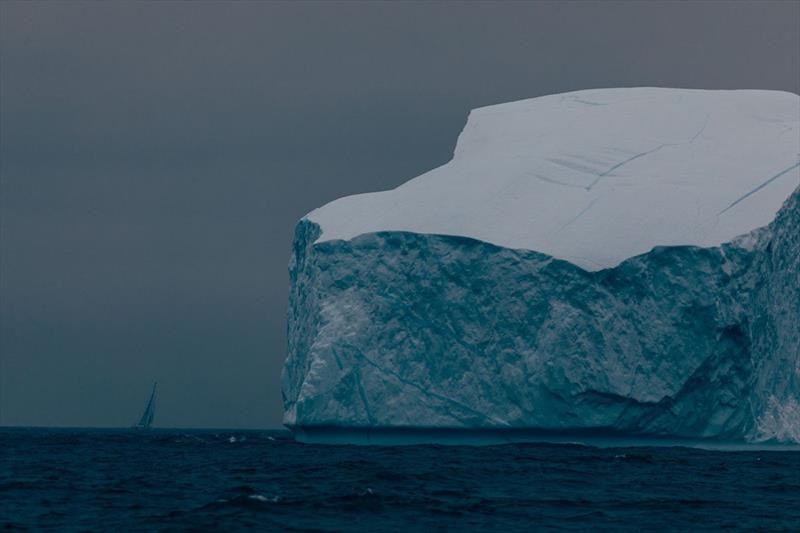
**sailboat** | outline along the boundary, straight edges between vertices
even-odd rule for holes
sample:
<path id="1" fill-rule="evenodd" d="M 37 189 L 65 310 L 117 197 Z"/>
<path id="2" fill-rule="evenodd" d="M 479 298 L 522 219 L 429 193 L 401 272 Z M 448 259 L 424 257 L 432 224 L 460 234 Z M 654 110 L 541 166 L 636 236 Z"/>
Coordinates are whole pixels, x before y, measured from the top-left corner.
<path id="1" fill-rule="evenodd" d="M 152 425 L 155 413 L 155 404 L 157 388 L 157 382 L 154 382 L 153 388 L 151 394 L 141 417 L 138 422 L 132 427 L 136 429 L 150 429 Z"/>

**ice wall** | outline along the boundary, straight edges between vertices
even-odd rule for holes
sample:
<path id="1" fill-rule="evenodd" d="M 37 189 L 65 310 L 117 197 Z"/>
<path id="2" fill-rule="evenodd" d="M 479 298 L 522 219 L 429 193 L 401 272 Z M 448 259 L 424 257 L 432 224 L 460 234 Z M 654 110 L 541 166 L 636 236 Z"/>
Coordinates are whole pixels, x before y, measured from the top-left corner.
<path id="1" fill-rule="evenodd" d="M 289 353 L 282 377 L 286 425 L 299 430 L 336 427 L 357 431 L 372 428 L 489 429 L 561 431 L 581 429 L 608 429 L 625 434 L 760 441 L 800 442 L 800 217 L 797 173 L 785 164 L 798 156 L 798 145 L 781 153 L 783 169 L 745 191 L 720 191 L 727 213 L 760 204 L 767 225 L 747 227 L 747 233 L 716 245 L 664 243 L 632 257 L 615 256 L 610 268 L 596 268 L 528 248 L 512 248 L 472 237 L 392 229 L 339 234 L 343 225 L 324 226 L 330 214 L 314 212 L 298 223 L 290 267 L 291 287 L 288 321 Z M 695 201 L 692 182 L 701 196 L 708 194 L 701 175 L 688 177 L 676 172 L 671 178 L 682 185 L 687 205 Z M 465 154 L 464 135 L 473 136 L 468 125 L 456 151 L 456 161 Z M 507 234 L 519 234 L 518 219 L 508 218 Z M 770 199 L 789 185 L 789 190 L 774 209 Z M 353 220 L 359 221 L 364 211 L 354 207 Z M 796 122 L 783 135 L 798 135 Z M 356 200 L 357 204 L 387 193 L 379 193 Z M 708 180 L 724 182 L 719 171 Z M 386 217 L 375 223 L 375 229 L 385 226 Z M 465 194 L 452 186 L 453 198 Z M 725 160 L 724 150 L 712 158 Z"/>

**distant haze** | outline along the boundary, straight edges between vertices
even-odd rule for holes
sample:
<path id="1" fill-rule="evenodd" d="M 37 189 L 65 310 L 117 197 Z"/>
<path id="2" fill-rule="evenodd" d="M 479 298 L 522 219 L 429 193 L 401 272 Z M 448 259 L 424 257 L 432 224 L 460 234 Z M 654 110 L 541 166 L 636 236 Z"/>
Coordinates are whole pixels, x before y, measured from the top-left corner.
<path id="1" fill-rule="evenodd" d="M 281 422 L 280 370 L 285 356 L 286 272 L 294 224 L 307 212 L 342 195 L 391 188 L 448 160 L 470 108 L 584 88 L 631 86 L 776 89 L 800 93 L 800 2 L 657 2 L 367 3 L 1 2 L 0 11 L 0 425 L 126 426 L 138 419 L 154 380 L 160 381 L 156 426 L 275 427 Z"/>

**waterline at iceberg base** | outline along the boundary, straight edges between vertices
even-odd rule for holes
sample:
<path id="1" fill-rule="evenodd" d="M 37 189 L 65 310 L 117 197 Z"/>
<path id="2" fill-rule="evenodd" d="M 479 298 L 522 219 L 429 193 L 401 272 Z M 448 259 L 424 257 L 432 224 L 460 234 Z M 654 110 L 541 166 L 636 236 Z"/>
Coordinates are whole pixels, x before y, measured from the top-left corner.
<path id="1" fill-rule="evenodd" d="M 291 288 L 288 319 L 289 353 L 282 378 L 286 423 L 300 440 L 339 442 L 465 441 L 546 440 L 557 434 L 568 440 L 638 436 L 679 443 L 698 438 L 725 441 L 800 443 L 800 191 L 792 192 L 770 224 L 716 246 L 678 245 L 658 246 L 608 268 L 586 269 L 566 259 L 529 249 L 513 249 L 466 236 L 391 230 L 365 232 L 350 238 L 321 239 L 326 227 L 308 216 L 297 225 L 290 268 Z"/>

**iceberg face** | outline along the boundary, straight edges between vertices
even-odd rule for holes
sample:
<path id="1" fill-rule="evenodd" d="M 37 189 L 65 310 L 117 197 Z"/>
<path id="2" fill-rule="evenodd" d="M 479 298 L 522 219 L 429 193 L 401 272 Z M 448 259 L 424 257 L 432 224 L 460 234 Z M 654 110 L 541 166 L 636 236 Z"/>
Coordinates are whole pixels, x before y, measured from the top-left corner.
<path id="1" fill-rule="evenodd" d="M 800 204 L 798 162 L 800 103 L 796 95 L 764 91 L 696 91 L 657 89 L 620 89 L 577 92 L 473 110 L 452 162 L 390 191 L 343 198 L 311 213 L 298 223 L 290 266 L 289 353 L 282 377 L 286 424 L 302 436 L 316 428 L 405 428 L 563 431 L 605 429 L 628 434 L 761 441 L 800 442 Z"/>
<path id="2" fill-rule="evenodd" d="M 751 399 L 756 424 L 755 428 L 748 436 L 756 440 L 770 440 L 800 442 L 800 188 L 787 202 L 769 229 L 768 238 L 762 239 L 756 257 L 756 264 L 747 281 L 752 292 L 748 321 L 754 362 L 753 391 Z"/>

